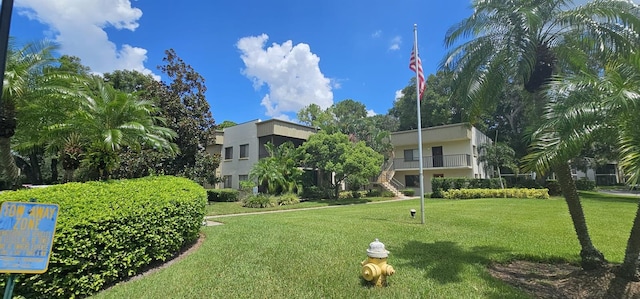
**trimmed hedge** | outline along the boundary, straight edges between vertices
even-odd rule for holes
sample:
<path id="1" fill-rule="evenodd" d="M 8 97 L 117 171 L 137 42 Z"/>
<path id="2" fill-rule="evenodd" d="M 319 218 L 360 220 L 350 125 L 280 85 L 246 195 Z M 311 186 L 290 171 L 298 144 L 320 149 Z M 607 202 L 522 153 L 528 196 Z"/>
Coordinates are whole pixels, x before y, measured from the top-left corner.
<path id="1" fill-rule="evenodd" d="M 462 199 L 485 198 L 500 198 L 504 197 L 513 198 L 529 198 L 548 199 L 549 195 L 547 189 L 510 188 L 508 189 L 453 189 L 443 192 L 443 197 L 447 199 Z"/>
<path id="2" fill-rule="evenodd" d="M 414 196 L 415 194 L 415 190 L 411 189 L 405 189 L 400 191 L 406 196 Z"/>
<path id="3" fill-rule="evenodd" d="M 239 197 L 240 191 L 233 189 L 229 188 L 226 188 L 222 189 L 207 189 L 207 197 L 209 202 L 234 202 L 238 201 Z"/>
<path id="4" fill-rule="evenodd" d="M 65 298 L 86 297 L 127 278 L 140 273 L 151 264 L 164 261 L 179 252 L 182 247 L 196 241 L 205 214 L 206 190 L 196 183 L 187 179 L 168 176 L 157 176 L 137 179 L 102 182 L 72 183 L 35 189 L 6 192 L 0 193 L 0 201 L 17 201 L 28 202 L 31 197 L 43 203 L 56 203 L 60 206 L 48 272 L 35 275 L 18 275 L 14 295 L 29 298 Z"/>
<path id="5" fill-rule="evenodd" d="M 591 191 L 595 190 L 596 186 L 595 182 L 585 178 L 583 179 L 575 180 L 576 188 L 578 190 L 587 191 Z"/>
<path id="6" fill-rule="evenodd" d="M 432 180 L 432 190 L 431 198 L 444 198 L 443 192 L 444 192 L 450 189 L 495 189 L 500 188 L 501 184 L 499 178 L 484 179 L 468 178 L 444 177 L 433 177 Z"/>

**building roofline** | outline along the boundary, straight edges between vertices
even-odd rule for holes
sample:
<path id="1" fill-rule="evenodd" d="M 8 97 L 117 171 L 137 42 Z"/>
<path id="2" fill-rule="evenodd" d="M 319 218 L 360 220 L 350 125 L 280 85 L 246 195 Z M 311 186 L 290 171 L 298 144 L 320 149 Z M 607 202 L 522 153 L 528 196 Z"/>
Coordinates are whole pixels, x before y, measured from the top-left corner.
<path id="1" fill-rule="evenodd" d="M 271 119 L 263 121 L 262 122 L 259 118 L 256 123 L 256 125 L 269 123 L 272 122 L 281 123 L 283 124 L 297 126 L 302 128 L 315 130 L 317 131 L 320 129 L 315 127 L 310 126 L 283 120 L 277 119 Z"/>
<path id="2" fill-rule="evenodd" d="M 461 122 L 463 123 L 449 124 L 443 125 L 430 127 L 424 128 L 422 128 L 422 131 L 428 130 L 432 130 L 445 128 L 452 127 L 465 126 L 469 128 L 470 129 L 475 127 L 468 122 Z M 399 134 L 403 134 L 407 133 L 416 132 L 419 130 L 417 129 L 410 129 L 412 130 L 408 130 L 400 131 L 390 132 L 391 135 Z"/>

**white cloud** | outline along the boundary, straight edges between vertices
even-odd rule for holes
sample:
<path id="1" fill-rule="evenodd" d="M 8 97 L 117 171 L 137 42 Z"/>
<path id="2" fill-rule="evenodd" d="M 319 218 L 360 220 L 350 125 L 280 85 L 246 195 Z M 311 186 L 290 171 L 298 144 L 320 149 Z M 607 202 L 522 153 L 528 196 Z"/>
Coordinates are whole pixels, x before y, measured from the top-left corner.
<path id="1" fill-rule="evenodd" d="M 133 31 L 139 26 L 138 20 L 142 17 L 142 10 L 132 7 L 130 0 L 15 0 L 18 13 L 49 26 L 55 41 L 60 44 L 60 53 L 79 57 L 85 65 L 89 66 L 94 72 L 101 73 L 122 69 L 137 70 L 147 75 L 153 73 L 143 65 L 147 58 L 147 53 L 146 49 L 125 44 L 118 46 L 110 40 L 104 29 L 110 26 L 120 30 L 125 29 Z M 159 79 L 158 75 L 153 76 Z"/>
<path id="2" fill-rule="evenodd" d="M 380 30 L 378 30 L 373 33 L 371 35 L 372 38 L 378 38 L 382 36 L 382 31 Z"/>
<path id="3" fill-rule="evenodd" d="M 395 37 L 391 39 L 391 44 L 389 48 L 389 50 L 395 51 L 393 50 L 399 50 L 402 42 L 402 38 L 399 36 L 395 36 Z"/>
<path id="4" fill-rule="evenodd" d="M 285 42 L 281 44 L 274 43 L 265 49 L 265 45 L 268 39 L 266 33 L 259 36 L 250 36 L 241 38 L 236 45 L 241 52 L 241 58 L 246 66 L 242 72 L 245 76 L 253 81 L 254 88 L 258 89 L 266 84 L 269 90 L 268 94 L 263 97 L 261 103 L 266 109 L 266 115 L 275 118 L 283 118 L 287 112 L 297 112 L 304 107 L 314 103 L 325 109 L 333 104 L 333 95 L 331 85 L 331 80 L 325 77 L 319 69 L 319 57 L 312 53 L 308 44 L 300 43 L 294 46 L 291 40 Z"/>
<path id="5" fill-rule="evenodd" d="M 396 89 L 395 94 L 394 102 L 396 102 L 401 99 L 404 95 L 402 91 L 403 90 L 397 90 Z"/>
<path id="6" fill-rule="evenodd" d="M 377 115 L 377 113 L 372 109 L 368 110 L 367 111 L 367 115 L 368 117 Z"/>

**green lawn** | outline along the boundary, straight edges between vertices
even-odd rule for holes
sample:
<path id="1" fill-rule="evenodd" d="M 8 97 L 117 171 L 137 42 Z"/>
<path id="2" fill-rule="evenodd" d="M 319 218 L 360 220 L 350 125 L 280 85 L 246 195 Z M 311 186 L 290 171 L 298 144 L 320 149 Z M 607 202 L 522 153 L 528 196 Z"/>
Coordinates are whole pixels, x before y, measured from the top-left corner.
<path id="1" fill-rule="evenodd" d="M 288 205 L 265 208 L 246 208 L 242 206 L 242 203 L 238 202 L 210 202 L 207 206 L 207 215 L 218 215 L 237 214 L 268 211 L 296 209 L 321 207 L 341 205 L 347 205 L 360 204 L 383 201 L 390 201 L 395 199 L 387 197 L 368 197 L 366 198 L 331 200 L 332 199 L 324 200 L 313 200 L 305 201 L 295 205 Z"/>
<path id="2" fill-rule="evenodd" d="M 354 205 L 337 208 L 220 218 L 224 225 L 202 228 L 207 238 L 199 250 L 171 266 L 143 279 L 117 286 L 94 297 L 97 298 L 528 298 L 525 294 L 491 278 L 485 269 L 486 264 L 520 258 L 536 261 L 568 261 L 577 264 L 579 248 L 564 201 L 558 198 L 550 200 L 484 199 L 458 201 L 426 199 L 426 224 L 421 226 L 419 218 L 411 219 L 408 212 L 412 208 L 419 210 L 419 200 L 395 201 L 371 205 Z M 619 197 L 585 193 L 584 208 L 594 243 L 611 262 L 622 262 L 624 249 L 639 197 Z M 391 253 L 388 261 L 396 270 L 396 275 L 389 278 L 389 287 L 377 289 L 364 286 L 360 277 L 360 262 L 365 259 L 368 244 L 378 237 Z"/>

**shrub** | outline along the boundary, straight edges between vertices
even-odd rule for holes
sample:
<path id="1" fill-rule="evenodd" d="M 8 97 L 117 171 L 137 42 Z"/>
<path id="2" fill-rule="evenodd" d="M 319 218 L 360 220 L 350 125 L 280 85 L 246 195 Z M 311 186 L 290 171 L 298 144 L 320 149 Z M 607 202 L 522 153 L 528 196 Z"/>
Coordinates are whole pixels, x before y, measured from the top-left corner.
<path id="1" fill-rule="evenodd" d="M 260 208 L 273 207 L 278 205 L 278 201 L 277 200 L 274 196 L 267 194 L 260 193 L 262 194 L 252 195 L 248 197 L 243 201 L 243 205 L 244 207 L 255 208 Z"/>
<path id="2" fill-rule="evenodd" d="M 583 178 L 575 181 L 576 187 L 577 190 L 590 191 L 596 190 L 595 189 L 596 186 L 594 181 L 589 180 L 585 178 Z"/>
<path id="3" fill-rule="evenodd" d="M 407 189 L 400 191 L 406 196 L 414 196 L 415 194 L 415 190 L 413 189 Z"/>
<path id="4" fill-rule="evenodd" d="M 383 190 L 381 193 L 381 197 L 395 197 L 395 194 L 392 192 L 387 190 Z"/>
<path id="5" fill-rule="evenodd" d="M 532 198 L 545 199 L 549 198 L 548 189 L 536 189 L 514 188 L 509 188 L 507 189 L 452 189 L 443 192 L 443 197 L 447 199 L 462 199 L 485 198 L 500 198 L 504 197 L 513 198 Z"/>
<path id="6" fill-rule="evenodd" d="M 559 183 L 555 180 L 547 180 L 545 184 L 545 188 L 547 188 L 550 196 L 557 196 L 562 194 L 562 192 Z"/>
<path id="7" fill-rule="evenodd" d="M 28 202 L 30 198 L 36 198 L 42 202 L 59 204 L 59 209 L 56 230 L 47 272 L 35 275 L 18 275 L 14 295 L 29 298 L 65 298 L 84 297 L 139 273 L 151 264 L 163 261 L 177 253 L 184 246 L 196 240 L 205 214 L 206 192 L 200 185 L 187 179 L 167 176 L 156 176 L 137 179 L 101 182 L 71 183 L 43 188 L 6 192 L 0 193 L 0 201 L 17 201 Z"/>
<path id="8" fill-rule="evenodd" d="M 207 191 L 208 201 L 219 202 L 234 202 L 238 201 L 239 195 L 239 191 L 234 189 L 228 188 L 224 188 L 226 189 L 208 189 Z"/>
<path id="9" fill-rule="evenodd" d="M 297 194 L 293 193 L 285 193 L 277 197 L 277 204 L 281 206 L 284 205 L 290 205 L 297 204 L 301 201 L 300 200 Z"/>
<path id="10" fill-rule="evenodd" d="M 381 191 L 377 189 L 371 189 L 366 192 L 366 197 L 377 197 L 381 196 Z"/>
<path id="11" fill-rule="evenodd" d="M 333 190 L 329 188 L 321 188 L 317 186 L 308 186 L 310 187 L 303 188 L 302 197 L 308 199 L 322 199 L 331 198 L 333 195 Z"/>

